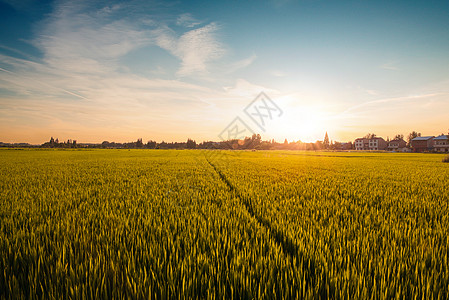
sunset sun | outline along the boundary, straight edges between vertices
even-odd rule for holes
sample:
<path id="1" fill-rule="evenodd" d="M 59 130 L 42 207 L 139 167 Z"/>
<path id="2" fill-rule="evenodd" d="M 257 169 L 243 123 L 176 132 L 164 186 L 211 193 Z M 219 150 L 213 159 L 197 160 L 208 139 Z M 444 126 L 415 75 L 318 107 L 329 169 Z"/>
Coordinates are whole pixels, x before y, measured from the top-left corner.
<path id="1" fill-rule="evenodd" d="M 273 134 L 278 140 L 283 141 L 285 138 L 291 141 L 314 142 L 323 138 L 326 131 L 330 131 L 330 123 L 328 119 L 328 114 L 317 108 L 310 106 L 302 106 L 300 107 L 293 107 L 285 109 L 284 114 L 278 122 L 274 122 L 272 128 L 269 128 L 269 134 Z"/>

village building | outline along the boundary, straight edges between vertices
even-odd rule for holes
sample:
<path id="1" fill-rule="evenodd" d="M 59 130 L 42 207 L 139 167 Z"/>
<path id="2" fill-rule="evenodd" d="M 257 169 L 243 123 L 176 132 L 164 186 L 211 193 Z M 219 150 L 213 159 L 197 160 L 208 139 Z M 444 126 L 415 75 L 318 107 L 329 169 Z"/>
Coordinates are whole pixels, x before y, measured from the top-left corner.
<path id="1" fill-rule="evenodd" d="M 433 138 L 434 144 L 433 143 L 434 151 L 439 152 L 449 152 L 449 135 L 441 135 L 437 137 Z"/>
<path id="2" fill-rule="evenodd" d="M 382 150 L 386 150 L 388 145 L 387 144 L 387 143 L 383 138 L 379 137 L 375 137 L 373 138 L 359 138 L 354 141 L 354 146 L 356 150 L 371 151 Z"/>
<path id="3" fill-rule="evenodd" d="M 417 137 L 411 140 L 411 147 L 414 153 L 415 152 L 419 152 L 417 153 L 432 151 L 434 144 L 434 136 L 424 136 L 422 137 Z"/>
<path id="4" fill-rule="evenodd" d="M 395 139 L 388 142 L 387 150 L 390 151 L 400 152 L 404 152 L 408 149 L 406 148 L 407 144 L 405 140 L 401 139 Z"/>

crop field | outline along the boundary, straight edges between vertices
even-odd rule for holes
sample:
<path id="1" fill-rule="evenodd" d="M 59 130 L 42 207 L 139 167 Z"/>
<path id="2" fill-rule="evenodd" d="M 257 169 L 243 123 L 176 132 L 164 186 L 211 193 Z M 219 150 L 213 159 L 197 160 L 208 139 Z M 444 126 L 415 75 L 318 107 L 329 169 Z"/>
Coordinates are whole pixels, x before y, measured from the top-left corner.
<path id="1" fill-rule="evenodd" d="M 428 154 L 350 153 L 278 151 L 241 152 L 186 150 L 112 150 L 0 150 L 0 298 L 86 298 L 183 299 L 187 298 L 266 299 L 328 299 L 447 299 L 449 295 L 449 165 L 441 162 L 442 155 Z"/>

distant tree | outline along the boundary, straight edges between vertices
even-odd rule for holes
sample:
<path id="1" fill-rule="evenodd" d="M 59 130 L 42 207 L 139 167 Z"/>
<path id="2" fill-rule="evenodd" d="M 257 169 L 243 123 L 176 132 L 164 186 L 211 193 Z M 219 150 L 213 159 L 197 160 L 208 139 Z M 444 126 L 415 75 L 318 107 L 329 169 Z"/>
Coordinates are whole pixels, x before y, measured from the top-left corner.
<path id="1" fill-rule="evenodd" d="M 372 139 L 376 137 L 376 134 L 372 133 L 369 133 L 363 137 L 366 139 Z"/>
<path id="2" fill-rule="evenodd" d="M 149 140 L 145 146 L 145 148 L 151 149 L 155 149 L 157 145 L 157 142 L 155 141 L 150 140 L 150 142 Z"/>
<path id="3" fill-rule="evenodd" d="M 286 138 L 284 141 L 284 145 L 288 145 L 288 140 Z"/>
<path id="4" fill-rule="evenodd" d="M 260 145 L 261 141 L 261 135 L 259 134 L 253 134 L 251 140 L 252 138 L 252 142 L 254 146 L 256 146 Z"/>
<path id="5" fill-rule="evenodd" d="M 332 142 L 331 147 L 332 150 L 343 150 L 343 143 L 336 141 L 334 142 Z"/>
<path id="6" fill-rule="evenodd" d="M 404 139 L 404 135 L 402 134 L 396 134 L 394 138 L 395 139 L 400 140 Z"/>
<path id="7" fill-rule="evenodd" d="M 189 149 L 195 149 L 196 147 L 196 142 L 193 140 L 189 138 L 186 143 L 186 148 Z"/>
<path id="8" fill-rule="evenodd" d="M 326 149 L 328 149 L 330 145 L 329 140 L 328 134 L 326 131 L 323 143 L 323 147 Z"/>
<path id="9" fill-rule="evenodd" d="M 240 148 L 243 149 L 259 149 L 259 147 L 261 143 L 261 138 L 260 134 L 254 134 L 250 137 L 252 138 L 246 137 L 243 141 L 243 143 Z"/>
<path id="10" fill-rule="evenodd" d="M 143 148 L 143 145 L 142 138 L 141 138 L 137 140 L 136 144 L 136 148 Z"/>
<path id="11" fill-rule="evenodd" d="M 417 137 L 420 137 L 421 135 L 422 134 L 415 131 L 413 131 L 408 135 L 407 140 L 407 145 L 409 148 L 411 144 L 411 140 Z"/>

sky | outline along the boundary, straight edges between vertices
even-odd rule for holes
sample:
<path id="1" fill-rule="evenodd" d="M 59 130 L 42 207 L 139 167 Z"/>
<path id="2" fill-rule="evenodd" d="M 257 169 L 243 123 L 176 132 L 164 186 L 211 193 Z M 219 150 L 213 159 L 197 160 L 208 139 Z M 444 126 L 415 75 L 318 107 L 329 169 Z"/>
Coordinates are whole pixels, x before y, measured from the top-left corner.
<path id="1" fill-rule="evenodd" d="M 83 142 L 154 140 L 158 141 L 219 140 L 228 137 L 231 129 L 245 134 L 260 133 L 264 140 L 268 139 L 310 142 L 323 139 L 327 131 L 331 140 L 351 141 L 368 133 L 374 133 L 385 138 L 416 131 L 426 135 L 438 135 L 449 131 L 449 1 L 328 1 L 310 0 L 202 1 L 66 1 L 0 0 L 0 142 L 43 143 L 53 137 L 63 140 L 71 139 Z"/>

